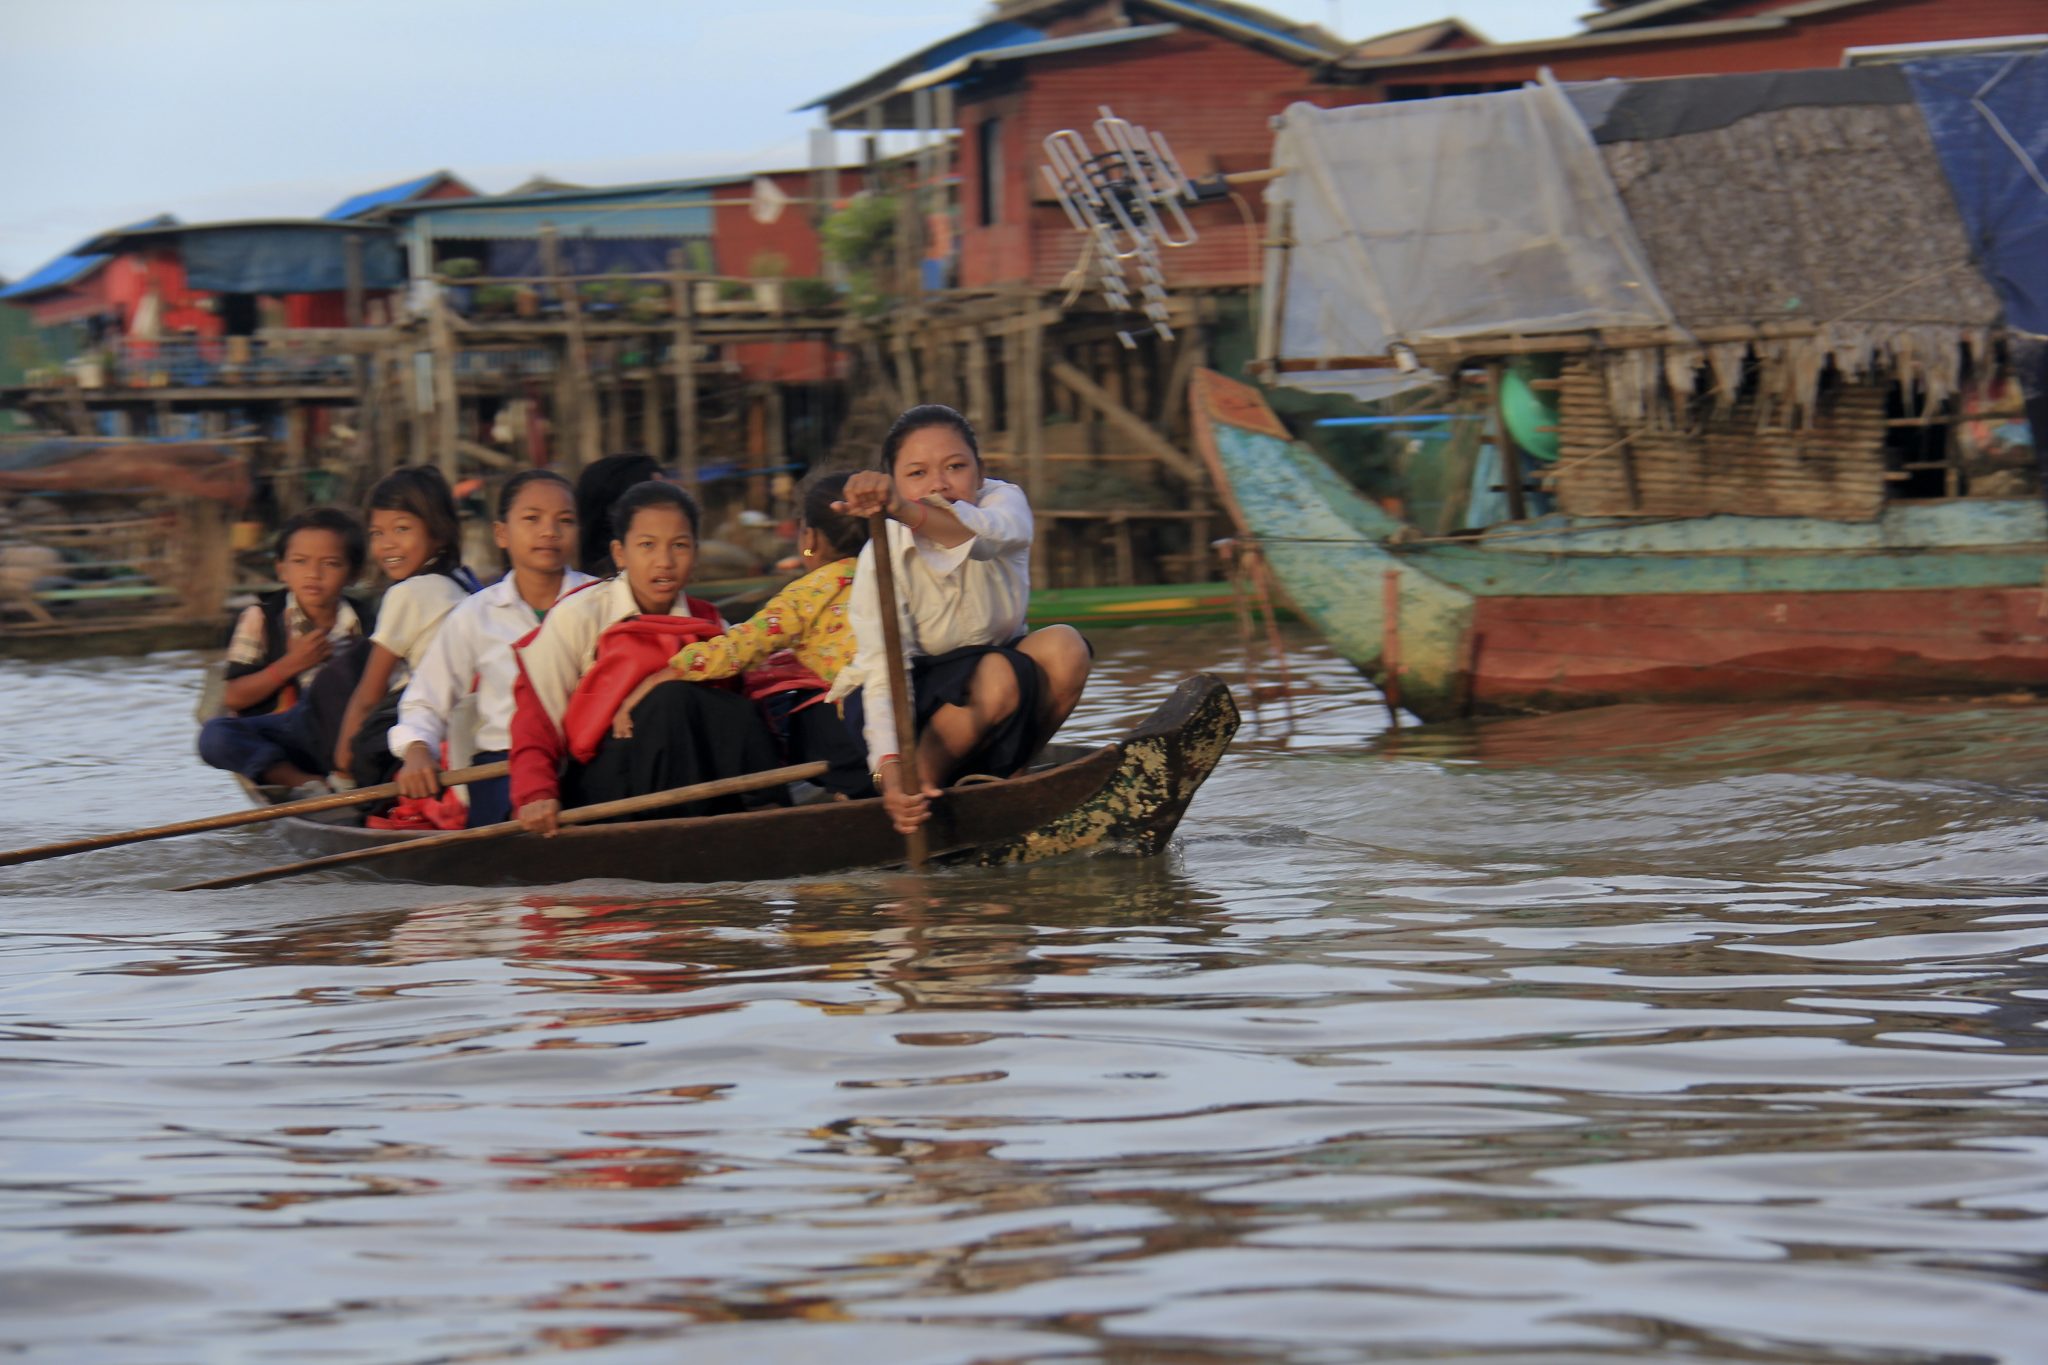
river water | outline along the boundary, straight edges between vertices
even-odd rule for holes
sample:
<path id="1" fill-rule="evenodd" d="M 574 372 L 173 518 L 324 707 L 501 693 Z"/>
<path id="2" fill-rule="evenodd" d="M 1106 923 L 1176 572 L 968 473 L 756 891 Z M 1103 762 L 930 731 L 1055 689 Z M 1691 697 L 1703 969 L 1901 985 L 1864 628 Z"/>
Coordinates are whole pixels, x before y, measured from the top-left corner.
<path id="1" fill-rule="evenodd" d="M 267 832 L 195 837 L 0 872 L 0 1342 L 34 1362 L 475 1362 L 564 1353 L 588 1362 L 1351 1361 L 2048 1361 L 2048 804 L 2048 707 L 2008 701 L 1749 709 L 1639 707 L 1383 735 L 1384 712 L 1338 659 L 1293 635 L 1294 712 L 1263 702 L 1163 858 L 699 888 L 593 883 L 489 893 L 319 880 L 195 896 L 164 887 L 292 856 Z M 234 808 L 231 784 L 190 762 L 193 656 L 0 666 L 0 847 Z M 1204 666 L 1239 675 L 1230 629 L 1101 632 L 1102 667 L 1075 731 L 1106 736 L 1146 709 L 1165 676 Z"/>

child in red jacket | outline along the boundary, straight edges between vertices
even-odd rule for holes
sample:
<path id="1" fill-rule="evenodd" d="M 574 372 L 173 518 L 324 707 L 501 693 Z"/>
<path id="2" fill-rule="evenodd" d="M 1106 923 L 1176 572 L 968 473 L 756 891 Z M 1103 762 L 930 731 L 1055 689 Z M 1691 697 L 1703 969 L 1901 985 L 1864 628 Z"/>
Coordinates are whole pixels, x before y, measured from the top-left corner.
<path id="1" fill-rule="evenodd" d="M 520 666 L 509 758 L 513 808 L 528 831 L 553 834 L 562 807 L 594 804 L 780 766 L 776 746 L 753 704 L 740 692 L 697 682 L 653 689 L 631 712 L 631 737 L 614 736 L 611 723 L 622 701 L 685 645 L 721 634 L 727 628 L 716 607 L 684 593 L 696 556 L 699 508 L 687 491 L 664 482 L 644 482 L 626 490 L 612 509 L 612 555 L 621 573 L 561 599 L 532 636 L 514 646 Z M 717 813 L 740 808 L 739 797 L 718 802 L 700 802 L 656 812 L 663 817 Z"/>

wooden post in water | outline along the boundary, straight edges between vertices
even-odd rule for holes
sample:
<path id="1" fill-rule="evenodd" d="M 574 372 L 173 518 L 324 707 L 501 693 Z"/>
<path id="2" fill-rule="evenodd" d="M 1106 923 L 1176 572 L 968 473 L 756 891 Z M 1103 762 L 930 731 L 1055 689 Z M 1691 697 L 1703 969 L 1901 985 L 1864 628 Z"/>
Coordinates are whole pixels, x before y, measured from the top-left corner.
<path id="1" fill-rule="evenodd" d="M 1382 641 L 1381 658 L 1383 674 L 1382 691 L 1389 714 L 1391 728 L 1399 730 L 1401 648 L 1400 635 L 1400 571 L 1389 569 L 1383 572 L 1382 591 Z"/>

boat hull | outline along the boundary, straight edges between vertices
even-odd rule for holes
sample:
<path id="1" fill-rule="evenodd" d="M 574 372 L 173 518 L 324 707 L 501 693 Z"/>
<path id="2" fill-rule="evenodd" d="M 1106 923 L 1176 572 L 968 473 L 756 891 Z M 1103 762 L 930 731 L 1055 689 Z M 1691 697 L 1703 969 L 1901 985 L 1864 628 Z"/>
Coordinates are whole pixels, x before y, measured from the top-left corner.
<path id="1" fill-rule="evenodd" d="M 1654 520 L 1546 518 L 1469 537 L 1429 538 L 1385 512 L 1287 434 L 1251 387 L 1205 372 L 1192 385 L 1197 442 L 1242 533 L 1259 546 L 1283 592 L 1332 646 L 1425 721 L 1478 713 L 1543 711 L 1620 702 L 1825 699 L 2048 689 L 2048 516 L 2038 498 L 1894 506 L 1873 522 L 1727 516 Z"/>
<path id="2" fill-rule="evenodd" d="M 1471 709 L 1482 712 L 1547 710 L 1633 701 L 1756 701 L 1914 695 L 2031 689 L 2048 685 L 2048 633 L 2040 587 L 1868 592 L 1730 594 L 1649 593 L 1599 597 L 1512 596 L 1479 598 L 1475 603 L 1469 684 Z"/>
<path id="3" fill-rule="evenodd" d="M 1148 719 L 1122 739 L 1048 768 L 1009 780 L 955 787 L 935 804 L 927 839 L 933 862 L 995 865 L 1098 851 L 1145 855 L 1162 852 L 1195 793 L 1221 758 L 1239 724 L 1228 687 L 1209 674 L 1188 678 Z M 394 853 L 350 869 L 384 879 L 452 885 L 542 885 L 596 877 L 673 884 L 782 879 L 901 864 L 904 848 L 878 799 L 684 819 L 659 819 L 570 827 L 549 839 L 515 838 Z M 287 818 L 276 823 L 293 845 L 310 857 L 411 842 L 418 834 Z"/>

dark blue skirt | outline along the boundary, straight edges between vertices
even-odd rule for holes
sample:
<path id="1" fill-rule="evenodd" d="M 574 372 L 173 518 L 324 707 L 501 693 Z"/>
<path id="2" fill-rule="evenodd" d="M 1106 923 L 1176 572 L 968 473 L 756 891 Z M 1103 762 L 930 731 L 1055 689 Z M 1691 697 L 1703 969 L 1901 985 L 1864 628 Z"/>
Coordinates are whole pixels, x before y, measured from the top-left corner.
<path id="1" fill-rule="evenodd" d="M 956 776 L 976 774 L 1005 778 L 1021 771 L 1051 735 L 1038 733 L 1044 677 L 1036 661 L 1016 648 L 1021 636 L 1005 645 L 965 646 L 940 655 L 912 659 L 911 680 L 917 726 L 922 729 L 942 705 L 966 705 L 974 675 L 983 657 L 991 653 L 1003 655 L 1015 674 L 1019 697 L 1017 710 L 985 736 L 981 744 L 963 760 Z M 863 694 L 857 690 L 844 699 L 844 718 L 850 734 L 865 749 Z"/>

